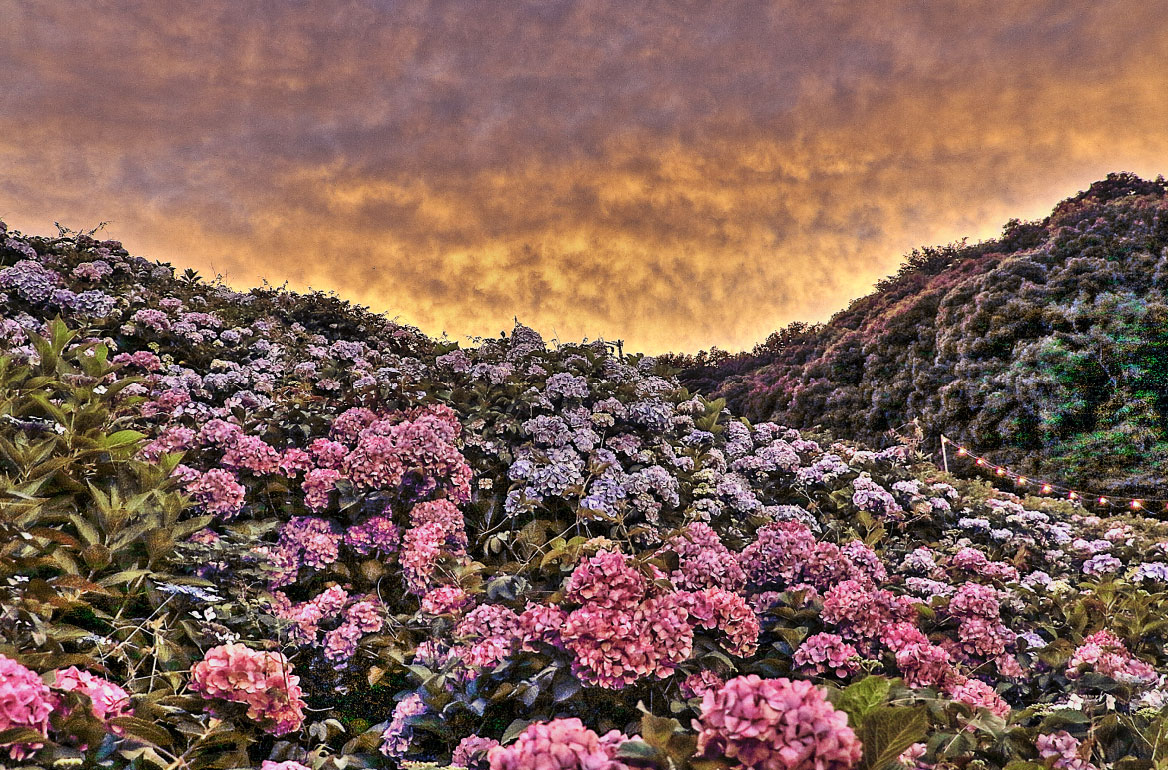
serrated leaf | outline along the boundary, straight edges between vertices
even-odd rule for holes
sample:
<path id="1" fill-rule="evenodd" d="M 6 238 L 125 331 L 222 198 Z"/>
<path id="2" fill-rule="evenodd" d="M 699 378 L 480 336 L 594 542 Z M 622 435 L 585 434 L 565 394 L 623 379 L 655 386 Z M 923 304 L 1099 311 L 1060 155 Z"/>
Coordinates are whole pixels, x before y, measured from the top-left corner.
<path id="1" fill-rule="evenodd" d="M 899 756 L 910 746 L 923 738 L 929 729 L 926 710 L 923 706 L 905 707 L 878 706 L 867 715 L 856 732 L 863 745 L 862 767 L 866 770 L 885 770 L 895 764 Z"/>

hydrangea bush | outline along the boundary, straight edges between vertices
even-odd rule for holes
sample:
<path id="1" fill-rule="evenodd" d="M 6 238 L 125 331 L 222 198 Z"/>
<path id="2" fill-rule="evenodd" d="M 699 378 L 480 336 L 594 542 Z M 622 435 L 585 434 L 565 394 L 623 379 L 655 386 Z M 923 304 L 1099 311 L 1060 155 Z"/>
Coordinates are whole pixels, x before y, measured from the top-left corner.
<path id="1" fill-rule="evenodd" d="M 879 452 L 768 422 L 750 424 L 715 401 L 686 391 L 663 363 L 597 342 L 549 346 L 530 328 L 464 345 L 432 338 L 329 296 L 263 288 L 244 293 L 128 254 L 118 243 L 77 232 L 43 239 L 4 231 L 0 256 L 0 757 L 31 766 L 331 769 L 360 767 L 803 769 L 963 767 L 1153 767 L 1163 762 L 1168 666 L 1168 528 L 1151 518 L 1091 516 L 1068 502 L 1026 497 L 947 475 L 903 447 Z"/>

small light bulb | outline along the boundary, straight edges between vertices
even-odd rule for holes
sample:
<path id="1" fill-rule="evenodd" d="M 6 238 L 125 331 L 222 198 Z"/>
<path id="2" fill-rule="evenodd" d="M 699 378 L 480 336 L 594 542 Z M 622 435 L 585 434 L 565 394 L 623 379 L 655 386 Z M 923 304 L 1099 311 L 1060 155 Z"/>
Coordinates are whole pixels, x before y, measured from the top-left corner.
<path id="1" fill-rule="evenodd" d="M 1043 484 L 1042 488 L 1042 492 L 1045 493 L 1049 493 L 1053 491 L 1052 485 L 1048 484 Z"/>

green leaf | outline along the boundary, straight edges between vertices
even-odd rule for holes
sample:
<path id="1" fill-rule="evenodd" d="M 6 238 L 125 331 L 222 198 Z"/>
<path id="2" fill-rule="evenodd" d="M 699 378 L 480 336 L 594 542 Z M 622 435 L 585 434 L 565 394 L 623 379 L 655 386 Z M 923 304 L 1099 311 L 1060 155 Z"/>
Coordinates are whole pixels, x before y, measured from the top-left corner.
<path id="1" fill-rule="evenodd" d="M 923 738 L 929 726 L 924 706 L 902 707 L 877 706 L 865 717 L 857 733 L 863 743 L 863 756 L 862 767 L 866 770 L 883 770 L 892 766 L 906 749 Z"/>
<path id="2" fill-rule="evenodd" d="M 135 430 L 121 430 L 104 437 L 100 442 L 102 447 L 110 449 L 133 445 L 145 438 L 145 434 Z"/>
<path id="3" fill-rule="evenodd" d="M 506 745 L 515 740 L 532 722 L 520 719 L 516 719 L 508 726 L 500 740 L 501 744 Z"/>
<path id="4" fill-rule="evenodd" d="M 623 743 L 618 747 L 617 756 L 619 759 L 652 760 L 656 758 L 658 754 L 657 749 L 645 742 L 637 739 L 632 739 Z"/>
<path id="5" fill-rule="evenodd" d="M 643 713 L 640 729 L 642 739 L 647 744 L 661 751 L 665 751 L 672 736 L 681 729 L 679 721 L 672 718 L 659 717 L 649 713 Z"/>
<path id="6" fill-rule="evenodd" d="M 5 746 L 18 743 L 30 743 L 43 742 L 45 739 L 45 735 L 31 728 L 25 727 L 15 727 L 0 732 L 0 746 Z"/>
<path id="7" fill-rule="evenodd" d="M 131 716 L 110 718 L 109 723 L 123 728 L 127 735 L 157 746 L 169 746 L 172 742 L 170 734 L 164 729 L 150 722 Z"/>
<path id="8" fill-rule="evenodd" d="M 887 701 L 891 686 L 891 680 L 877 675 L 871 675 L 860 681 L 853 683 L 835 696 L 833 703 L 835 707 L 848 713 L 850 722 L 853 727 L 863 723 L 868 714 Z"/>

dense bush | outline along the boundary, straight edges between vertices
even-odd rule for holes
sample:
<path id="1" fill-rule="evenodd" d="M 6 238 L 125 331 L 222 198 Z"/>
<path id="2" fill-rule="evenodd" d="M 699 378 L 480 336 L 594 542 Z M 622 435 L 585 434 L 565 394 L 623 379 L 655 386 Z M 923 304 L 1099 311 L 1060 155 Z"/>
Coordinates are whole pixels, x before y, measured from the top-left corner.
<path id="1" fill-rule="evenodd" d="M 816 428 L 881 447 L 889 441 L 887 432 L 918 418 L 933 449 L 942 432 L 1027 475 L 1049 477 L 1096 491 L 1158 498 L 1168 479 L 1168 196 L 1163 180 L 1147 181 L 1129 174 L 1114 174 L 1061 204 L 1042 222 L 1008 222 L 1000 240 L 919 250 L 910 255 L 897 274 L 821 326 L 798 324 L 776 333 L 750 353 L 732 356 L 720 351 L 671 358 L 685 384 L 700 392 L 725 397 L 735 412 L 756 420 L 772 419 L 801 429 Z"/>
<path id="2" fill-rule="evenodd" d="M 947 476 L 902 445 L 875 452 L 768 422 L 750 424 L 717 401 L 692 395 L 654 359 L 616 354 L 603 343 L 551 347 L 526 327 L 469 348 L 418 333 L 331 297 L 264 289 L 243 294 L 129 255 L 119 244 L 72 232 L 48 239 L 5 233 L 0 252 L 0 528 L 0 763 L 14 766 L 334 770 L 434 763 L 479 768 L 625 768 L 1154 767 L 1166 761 L 1168 527 L 1135 516 L 1101 520 L 1066 502 L 1018 497 Z"/>

